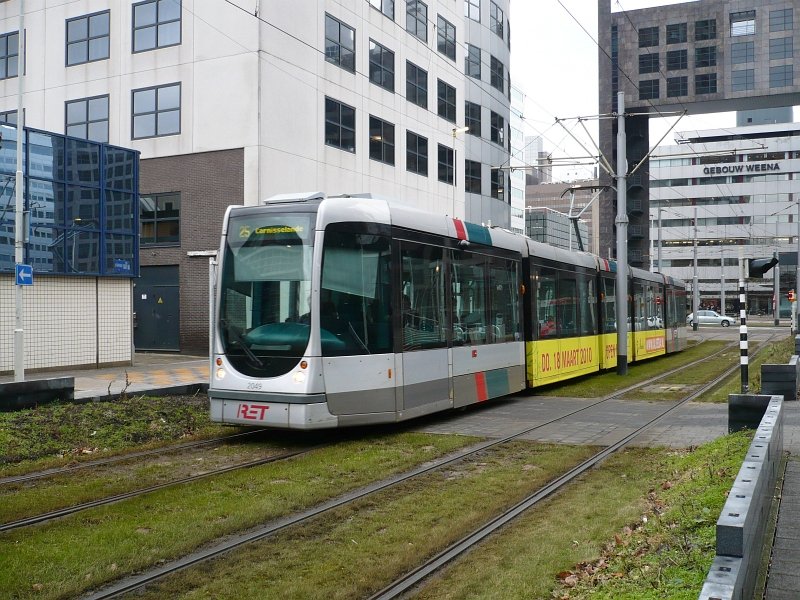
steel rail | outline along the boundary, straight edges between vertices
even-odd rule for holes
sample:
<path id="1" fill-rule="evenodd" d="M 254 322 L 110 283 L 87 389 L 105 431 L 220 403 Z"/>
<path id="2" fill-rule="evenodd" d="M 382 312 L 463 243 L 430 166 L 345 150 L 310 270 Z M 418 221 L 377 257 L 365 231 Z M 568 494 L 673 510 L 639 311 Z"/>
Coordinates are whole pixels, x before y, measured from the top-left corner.
<path id="1" fill-rule="evenodd" d="M 86 468 L 120 463 L 132 459 L 175 452 L 217 443 L 224 444 L 231 440 L 264 432 L 268 430 L 262 428 L 221 437 L 152 449 L 117 455 L 111 457 L 82 462 L 65 467 L 57 467 L 15 476 L 0 477 L 0 485 L 5 485 L 33 480 L 71 472 Z"/>
<path id="2" fill-rule="evenodd" d="M 309 449 L 289 452 L 282 454 L 246 462 L 236 465 L 232 465 L 163 483 L 78 504 L 65 508 L 6 523 L 0 525 L 0 532 L 4 532 L 74 514 L 88 509 L 106 505 L 137 497 L 156 491 L 235 471 L 288 459 L 309 452 Z"/>

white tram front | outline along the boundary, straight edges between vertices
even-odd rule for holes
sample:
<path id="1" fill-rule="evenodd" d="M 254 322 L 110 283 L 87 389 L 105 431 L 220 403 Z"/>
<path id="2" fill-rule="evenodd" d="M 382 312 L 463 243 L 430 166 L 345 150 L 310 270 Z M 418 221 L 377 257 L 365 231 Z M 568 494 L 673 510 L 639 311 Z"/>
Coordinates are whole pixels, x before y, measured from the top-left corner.
<path id="1" fill-rule="evenodd" d="M 525 346 L 522 319 L 522 259 L 527 249 L 524 237 L 417 210 L 401 204 L 368 197 L 325 198 L 321 193 L 304 196 L 275 197 L 256 207 L 230 207 L 226 214 L 221 243 L 210 386 L 211 418 L 218 422 L 303 429 L 398 421 L 515 392 L 525 388 Z"/>

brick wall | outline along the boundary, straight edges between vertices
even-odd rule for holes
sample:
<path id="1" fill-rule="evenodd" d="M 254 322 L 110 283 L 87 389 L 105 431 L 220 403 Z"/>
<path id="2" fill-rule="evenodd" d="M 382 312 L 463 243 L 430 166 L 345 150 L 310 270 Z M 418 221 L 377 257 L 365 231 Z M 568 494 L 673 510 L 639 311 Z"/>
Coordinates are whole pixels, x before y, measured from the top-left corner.
<path id="1" fill-rule="evenodd" d="M 178 265 L 180 286 L 180 351 L 206 353 L 208 348 L 208 257 L 188 257 L 187 252 L 218 250 L 222 223 L 226 207 L 232 204 L 243 204 L 244 176 L 243 149 L 229 150 L 140 160 L 140 194 L 181 192 L 180 245 L 168 247 L 141 247 L 140 252 L 141 267 L 156 265 Z"/>

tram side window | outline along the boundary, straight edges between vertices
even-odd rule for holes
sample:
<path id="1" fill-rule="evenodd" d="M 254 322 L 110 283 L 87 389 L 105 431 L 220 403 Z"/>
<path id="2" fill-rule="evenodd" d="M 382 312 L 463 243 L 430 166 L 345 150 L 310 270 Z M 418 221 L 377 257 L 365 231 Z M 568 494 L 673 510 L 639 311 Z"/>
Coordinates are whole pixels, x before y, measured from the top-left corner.
<path id="1" fill-rule="evenodd" d="M 452 266 L 453 324 L 453 341 L 454 345 L 465 344 L 481 344 L 486 343 L 487 312 L 485 286 L 486 278 L 486 264 L 484 256 L 462 251 L 453 252 Z"/>
<path id="2" fill-rule="evenodd" d="M 646 306 L 645 297 L 646 291 L 644 285 L 638 282 L 634 282 L 632 287 L 633 291 L 633 309 L 632 313 L 629 317 L 634 324 L 633 331 L 640 331 L 646 329 Z"/>
<path id="3" fill-rule="evenodd" d="M 325 232 L 320 297 L 320 318 L 322 349 L 323 355 L 332 356 L 387 353 L 392 351 L 390 258 L 391 246 L 388 236 L 329 229 Z"/>
<path id="4" fill-rule="evenodd" d="M 556 272 L 552 269 L 542 268 L 539 273 L 537 294 L 536 298 L 539 338 L 548 338 L 557 336 L 556 322 L 557 322 L 556 308 L 557 304 Z"/>
<path id="5" fill-rule="evenodd" d="M 601 290 L 602 304 L 601 308 L 603 325 L 603 332 L 610 333 L 616 332 L 616 311 L 615 280 L 606 277 L 600 279 L 601 285 Z"/>
<path id="6" fill-rule="evenodd" d="M 574 336 L 578 332 L 577 293 L 577 287 L 575 275 L 561 272 L 559 277 L 558 284 L 559 300 L 557 314 L 557 321 L 560 337 L 566 337 Z"/>
<path id="7" fill-rule="evenodd" d="M 521 338 L 520 333 L 518 282 L 518 275 L 519 263 L 514 261 L 492 258 L 490 266 L 491 319 L 490 323 L 491 341 L 495 343 L 514 341 Z"/>
<path id="8" fill-rule="evenodd" d="M 597 319 L 596 321 L 597 300 L 595 286 L 595 280 L 591 276 L 583 274 L 578 277 L 578 293 L 580 317 L 580 333 L 582 336 L 595 335 L 597 332 Z"/>
<path id="9" fill-rule="evenodd" d="M 442 248 L 403 242 L 401 246 L 401 263 L 402 269 L 401 294 L 402 343 L 404 351 L 445 347 L 447 340 L 447 317 Z"/>
<path id="10" fill-rule="evenodd" d="M 664 289 L 660 286 L 656 284 L 650 286 L 651 292 L 648 297 L 649 302 L 648 309 L 648 318 L 647 323 L 650 329 L 659 329 L 664 328 Z"/>

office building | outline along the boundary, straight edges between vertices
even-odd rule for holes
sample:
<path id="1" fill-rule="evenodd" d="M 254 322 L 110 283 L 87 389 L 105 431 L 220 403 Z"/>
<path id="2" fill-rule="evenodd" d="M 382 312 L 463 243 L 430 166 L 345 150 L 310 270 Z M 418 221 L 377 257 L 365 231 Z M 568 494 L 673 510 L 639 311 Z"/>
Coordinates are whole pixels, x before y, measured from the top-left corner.
<path id="1" fill-rule="evenodd" d="M 436 213 L 507 227 L 511 226 L 509 171 L 490 167 L 508 165 L 510 129 L 510 0 L 323 0 L 273 0 L 233 3 L 192 0 L 145 0 L 129 3 L 89 0 L 58 4 L 27 3 L 25 19 L 24 103 L 26 125 L 132 148 L 140 153 L 141 275 L 132 298 L 137 318 L 134 334 L 137 349 L 206 351 L 208 342 L 208 255 L 218 248 L 222 218 L 228 204 L 256 204 L 274 194 L 320 190 L 330 194 L 365 192 L 395 198 Z M 0 3 L 0 119 L 16 120 L 19 12 L 20 1 Z"/>

